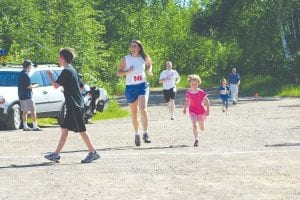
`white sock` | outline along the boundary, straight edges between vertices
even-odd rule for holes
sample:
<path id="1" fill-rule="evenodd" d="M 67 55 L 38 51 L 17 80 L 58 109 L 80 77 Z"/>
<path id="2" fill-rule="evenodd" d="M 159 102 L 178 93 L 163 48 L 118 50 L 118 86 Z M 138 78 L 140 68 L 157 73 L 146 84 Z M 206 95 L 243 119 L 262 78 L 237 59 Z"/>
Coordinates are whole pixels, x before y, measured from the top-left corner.
<path id="1" fill-rule="evenodd" d="M 27 124 L 27 122 L 23 122 L 23 127 L 25 128 L 29 128 Z"/>
<path id="2" fill-rule="evenodd" d="M 32 122 L 33 126 L 33 128 L 37 128 L 37 122 Z"/>

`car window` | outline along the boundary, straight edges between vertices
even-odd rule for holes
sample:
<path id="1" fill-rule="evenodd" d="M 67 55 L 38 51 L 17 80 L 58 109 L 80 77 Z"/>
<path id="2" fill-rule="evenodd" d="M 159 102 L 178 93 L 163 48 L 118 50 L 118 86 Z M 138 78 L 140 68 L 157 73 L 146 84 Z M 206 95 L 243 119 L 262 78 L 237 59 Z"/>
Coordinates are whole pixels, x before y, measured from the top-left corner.
<path id="1" fill-rule="evenodd" d="M 52 85 L 48 75 L 47 72 L 48 71 L 41 71 L 42 76 L 44 81 L 44 86 L 51 86 Z"/>
<path id="2" fill-rule="evenodd" d="M 37 71 L 36 73 L 35 71 L 31 77 L 31 82 L 34 83 L 39 84 L 39 86 L 45 86 L 42 76 L 40 72 L 41 71 Z"/>
<path id="3" fill-rule="evenodd" d="M 0 86 L 14 86 L 12 87 L 18 86 L 19 72 L 15 72 L 1 71 L 0 74 Z"/>
<path id="4" fill-rule="evenodd" d="M 53 74 L 53 77 L 56 81 L 58 77 L 61 73 L 63 71 L 61 70 L 55 70 Z"/>

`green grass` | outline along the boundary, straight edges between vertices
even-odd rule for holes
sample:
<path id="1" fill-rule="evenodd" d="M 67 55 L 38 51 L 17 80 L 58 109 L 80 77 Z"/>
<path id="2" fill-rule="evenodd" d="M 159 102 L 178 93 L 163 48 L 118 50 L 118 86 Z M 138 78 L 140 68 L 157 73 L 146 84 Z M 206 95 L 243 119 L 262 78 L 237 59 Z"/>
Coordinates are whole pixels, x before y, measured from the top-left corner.
<path id="1" fill-rule="evenodd" d="M 284 87 L 278 95 L 278 96 L 285 97 L 300 97 L 300 86 L 287 86 L 289 87 Z"/>
<path id="2" fill-rule="evenodd" d="M 277 79 L 269 75 L 255 75 L 251 74 L 253 75 L 248 75 L 244 77 L 241 81 L 239 92 L 242 96 L 255 96 L 256 93 L 260 96 L 274 96 L 278 94 L 279 91 L 280 93 L 281 87 L 281 82 Z"/>
<path id="3" fill-rule="evenodd" d="M 129 116 L 129 114 L 128 110 L 124 109 L 119 107 L 118 103 L 114 100 L 111 100 L 107 109 L 103 112 L 98 112 L 92 117 L 92 121 L 105 120 L 110 119 L 121 118 Z M 38 122 L 39 126 L 49 126 L 58 125 L 57 123 L 57 119 L 53 118 L 38 118 Z M 31 119 L 29 115 L 28 122 L 29 123 L 31 123 Z"/>
<path id="4" fill-rule="evenodd" d="M 108 108 L 103 112 L 97 112 L 97 114 L 96 115 L 92 117 L 92 121 L 103 120 L 118 118 L 121 118 L 129 116 L 129 111 L 125 109 L 120 108 L 118 104 L 114 99 L 113 101 L 111 101 Z"/>

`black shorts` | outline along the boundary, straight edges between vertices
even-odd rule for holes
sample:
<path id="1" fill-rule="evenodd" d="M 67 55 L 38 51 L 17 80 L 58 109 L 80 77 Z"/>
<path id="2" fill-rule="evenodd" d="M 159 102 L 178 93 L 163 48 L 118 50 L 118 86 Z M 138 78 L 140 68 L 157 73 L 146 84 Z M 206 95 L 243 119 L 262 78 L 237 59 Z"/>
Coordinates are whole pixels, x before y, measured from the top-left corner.
<path id="1" fill-rule="evenodd" d="M 164 90 L 163 91 L 164 97 L 167 103 L 168 101 L 169 103 L 170 99 L 174 99 L 176 94 L 175 89 L 176 88 L 170 88 L 172 89 Z"/>
<path id="2" fill-rule="evenodd" d="M 84 122 L 83 115 L 84 109 L 79 107 L 73 107 L 71 108 L 66 110 L 66 114 L 62 126 L 61 124 L 61 128 L 65 128 L 72 131 L 77 132 L 82 132 L 86 131 L 86 127 Z"/>

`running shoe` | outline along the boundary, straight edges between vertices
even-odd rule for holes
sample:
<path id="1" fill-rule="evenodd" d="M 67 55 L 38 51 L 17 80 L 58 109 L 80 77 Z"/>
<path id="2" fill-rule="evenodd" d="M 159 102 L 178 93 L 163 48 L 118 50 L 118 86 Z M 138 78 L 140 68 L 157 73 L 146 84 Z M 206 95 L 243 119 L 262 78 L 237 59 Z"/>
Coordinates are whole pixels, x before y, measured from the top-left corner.
<path id="1" fill-rule="evenodd" d="M 136 146 L 140 146 L 141 142 L 140 139 L 140 135 L 137 135 L 136 133 L 135 138 L 135 144 Z"/>
<path id="2" fill-rule="evenodd" d="M 60 159 L 60 158 L 59 154 L 54 153 L 50 153 L 50 154 L 44 156 L 44 158 L 49 159 L 47 160 L 53 161 L 58 163 Z"/>
<path id="3" fill-rule="evenodd" d="M 100 158 L 100 156 L 96 151 L 94 152 L 89 152 L 85 159 L 81 160 L 81 163 L 89 163 Z"/>
<path id="4" fill-rule="evenodd" d="M 198 147 L 199 145 L 199 140 L 195 140 L 194 145 L 194 147 Z"/>
<path id="5" fill-rule="evenodd" d="M 146 133 L 143 134 L 143 139 L 145 143 L 151 143 L 151 139 L 150 141 L 148 134 Z"/>
<path id="6" fill-rule="evenodd" d="M 23 127 L 23 131 L 32 131 L 32 129 L 28 127 L 24 128 Z"/>

